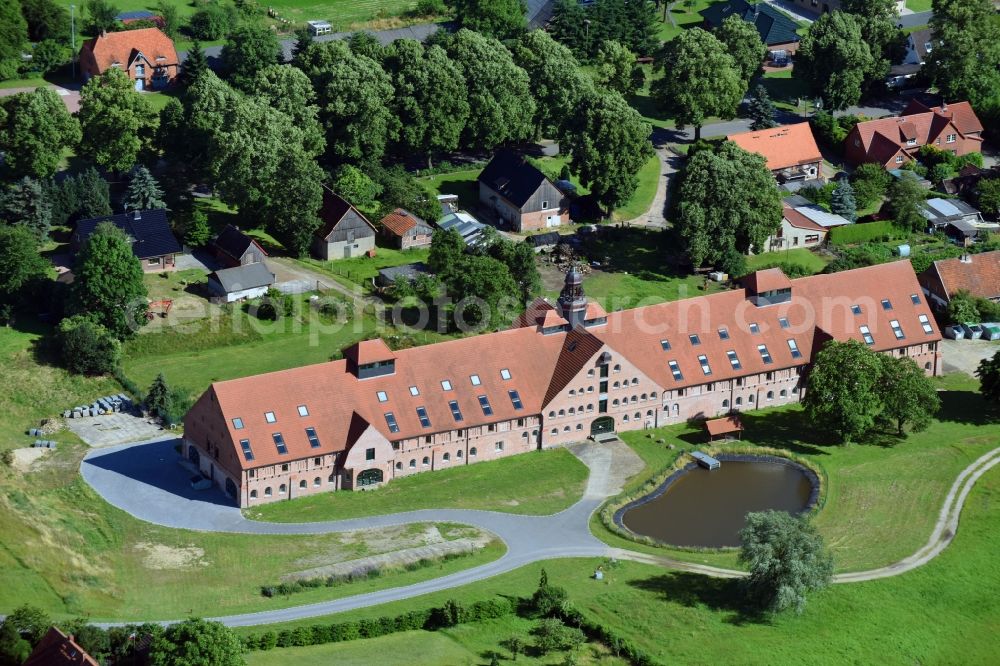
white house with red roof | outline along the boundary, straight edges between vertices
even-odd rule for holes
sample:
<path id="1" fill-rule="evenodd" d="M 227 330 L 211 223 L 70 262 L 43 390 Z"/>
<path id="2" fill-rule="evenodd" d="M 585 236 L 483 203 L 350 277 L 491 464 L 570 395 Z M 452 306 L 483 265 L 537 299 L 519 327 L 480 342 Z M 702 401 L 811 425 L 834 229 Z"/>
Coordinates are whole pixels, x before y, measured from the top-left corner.
<path id="1" fill-rule="evenodd" d="M 968 102 L 959 102 L 933 107 L 928 107 L 913 99 L 901 116 L 883 118 L 858 123 L 845 138 L 844 151 L 846 160 L 855 165 L 871 162 L 878 163 L 888 169 L 894 169 L 916 159 L 921 148 L 927 145 L 959 156 L 981 151 L 983 126 Z"/>
<path id="2" fill-rule="evenodd" d="M 408 475 L 486 461 L 618 431 L 642 429 L 800 401 L 812 356 L 829 340 L 858 340 L 873 350 L 911 358 L 932 375 L 941 368 L 940 335 L 908 260 L 837 273 L 790 280 L 777 268 L 750 275 L 740 289 L 611 313 L 592 305 L 584 294 L 581 274 L 571 270 L 556 305 L 538 301 L 507 330 L 396 351 L 378 339 L 355 343 L 340 360 L 211 384 L 185 417 L 183 453 L 242 507 L 341 489 L 365 489 Z"/>
<path id="3" fill-rule="evenodd" d="M 84 81 L 100 75 L 112 68 L 117 68 L 125 72 L 134 82 L 137 90 L 166 88 L 174 81 L 179 73 L 179 60 L 173 41 L 157 27 L 108 33 L 104 32 L 86 42 L 81 49 L 79 61 Z"/>

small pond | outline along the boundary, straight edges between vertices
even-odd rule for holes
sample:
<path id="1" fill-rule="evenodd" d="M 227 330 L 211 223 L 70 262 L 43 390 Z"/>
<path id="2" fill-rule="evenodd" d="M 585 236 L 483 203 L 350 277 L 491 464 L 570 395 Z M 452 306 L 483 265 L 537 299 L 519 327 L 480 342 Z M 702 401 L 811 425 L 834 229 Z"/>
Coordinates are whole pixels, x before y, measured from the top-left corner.
<path id="1" fill-rule="evenodd" d="M 776 510 L 799 513 L 813 505 L 818 484 L 812 472 L 788 461 L 747 458 L 728 460 L 722 455 L 723 462 L 720 468 L 711 471 L 694 465 L 673 475 L 652 494 L 625 507 L 616 514 L 616 520 L 634 533 L 651 537 L 666 544 L 691 547 L 734 547 L 740 545 L 738 534 L 745 524 L 745 515 L 750 512 Z"/>

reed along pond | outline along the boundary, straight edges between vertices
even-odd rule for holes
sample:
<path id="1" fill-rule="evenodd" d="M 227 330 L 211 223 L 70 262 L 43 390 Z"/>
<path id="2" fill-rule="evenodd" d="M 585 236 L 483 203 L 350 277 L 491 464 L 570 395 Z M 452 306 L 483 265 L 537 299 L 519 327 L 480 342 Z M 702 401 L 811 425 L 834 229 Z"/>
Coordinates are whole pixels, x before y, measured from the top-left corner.
<path id="1" fill-rule="evenodd" d="M 724 461 L 720 468 L 712 471 L 699 467 L 684 471 L 657 496 L 662 487 L 647 498 L 625 509 L 621 518 L 623 525 L 636 534 L 648 536 L 667 544 L 688 547 L 735 547 L 740 545 L 738 533 L 744 527 L 746 513 L 777 509 L 796 515 L 807 508 L 813 488 L 807 472 L 798 465 L 759 460 Z"/>

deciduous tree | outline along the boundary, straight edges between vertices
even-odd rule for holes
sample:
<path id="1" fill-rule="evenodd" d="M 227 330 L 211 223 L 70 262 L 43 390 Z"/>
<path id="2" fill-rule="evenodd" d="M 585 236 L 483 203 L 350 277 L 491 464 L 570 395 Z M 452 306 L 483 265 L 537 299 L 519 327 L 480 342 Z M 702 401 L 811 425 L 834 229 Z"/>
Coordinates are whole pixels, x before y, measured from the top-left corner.
<path id="1" fill-rule="evenodd" d="M 880 202 L 885 195 L 892 181 L 892 176 L 881 165 L 874 163 L 866 163 L 857 167 L 851 177 L 851 181 L 858 204 L 863 208 L 867 208 Z"/>
<path id="2" fill-rule="evenodd" d="M 78 255 L 71 292 L 70 308 L 73 312 L 85 315 L 93 321 L 104 326 L 115 338 L 124 339 L 135 334 L 140 326 L 145 325 L 146 300 L 147 292 L 140 263 L 133 253 L 131 244 L 124 233 L 110 223 L 101 223 L 90 236 Z"/>
<path id="3" fill-rule="evenodd" d="M 20 4 L 23 17 L 27 23 L 28 39 L 33 42 L 41 42 L 45 40 L 57 40 L 63 42 L 68 41 L 70 33 L 70 16 L 66 7 L 52 0 L 21 0 Z"/>
<path id="4" fill-rule="evenodd" d="M 498 39 L 505 39 L 514 37 L 525 28 L 527 7 L 524 0 L 447 0 L 453 8 L 458 26 Z"/>
<path id="5" fill-rule="evenodd" d="M 398 40 L 385 50 L 383 65 L 390 78 L 393 91 L 392 110 L 399 127 L 398 140 L 401 153 L 425 156 L 430 167 L 434 153 L 454 150 L 457 146 L 469 115 L 469 106 L 466 96 L 466 83 L 460 69 L 440 46 L 434 45 L 425 48 L 419 41 L 406 39 Z"/>
<path id="6" fill-rule="evenodd" d="M 253 82 L 258 71 L 280 63 L 282 50 L 277 37 L 272 29 L 262 23 L 249 22 L 238 25 L 230 32 L 221 54 L 222 65 L 230 81 L 236 88 L 249 92 L 253 92 Z"/>
<path id="7" fill-rule="evenodd" d="M 5 154 L 3 169 L 10 176 L 19 177 L 48 178 L 54 174 L 63 156 L 63 151 L 76 145 L 81 137 L 80 125 L 68 112 L 60 97 L 50 88 L 43 87 L 30 92 L 16 94 L 0 100 L 0 148 Z"/>
<path id="8" fill-rule="evenodd" d="M 515 64 L 509 51 L 497 40 L 464 29 L 459 31 L 447 40 L 446 51 L 462 72 L 467 84 L 467 98 L 470 111 L 464 134 L 464 142 L 467 146 L 488 150 L 503 144 L 532 138 L 535 103 L 530 91 L 530 83 L 527 73 Z"/>
<path id="9" fill-rule="evenodd" d="M 895 224 L 902 228 L 917 231 L 923 230 L 927 225 L 927 221 L 921 213 L 923 203 L 926 199 L 926 190 L 920 185 L 919 178 L 912 172 L 904 170 L 900 177 L 894 179 L 888 189 L 888 208 L 893 217 Z"/>
<path id="10" fill-rule="evenodd" d="M 39 253 L 37 238 L 28 230 L 22 227 L 0 226 L 0 304 L 13 305 L 22 301 L 31 285 L 47 276 L 50 265 Z"/>
<path id="11" fill-rule="evenodd" d="M 622 44 L 614 40 L 606 40 L 601 45 L 598 51 L 596 61 L 597 76 L 600 84 L 623 95 L 629 95 L 642 85 L 644 76 L 641 68 L 637 63 L 636 55 Z"/>
<path id="12" fill-rule="evenodd" d="M 732 56 L 744 82 L 746 88 L 754 75 L 759 71 L 767 53 L 767 46 L 762 42 L 759 32 L 754 24 L 744 20 L 741 16 L 731 15 L 725 19 L 713 35 L 724 44 L 728 52 Z"/>
<path id="13" fill-rule="evenodd" d="M 15 78 L 21 61 L 21 55 L 28 41 L 28 26 L 21 12 L 20 6 L 17 0 L 0 0 L 0 80 Z"/>
<path id="14" fill-rule="evenodd" d="M 336 193 L 355 206 L 366 211 L 373 211 L 377 205 L 377 199 L 383 188 L 365 173 L 353 165 L 345 164 L 338 168 L 333 177 L 332 188 Z"/>
<path id="15" fill-rule="evenodd" d="M 84 25 L 84 30 L 88 33 L 95 36 L 104 31 L 109 31 L 114 30 L 116 23 L 116 16 L 120 13 L 120 9 L 107 0 L 86 0 L 84 7 L 86 19 Z"/>
<path id="16" fill-rule="evenodd" d="M 831 111 L 844 109 L 860 101 L 865 80 L 883 78 L 888 72 L 888 63 L 875 55 L 864 36 L 860 22 L 854 15 L 843 12 L 825 13 L 811 25 L 797 52 L 793 77 L 802 80 L 808 87 L 812 95 L 822 98 L 824 108 Z"/>
<path id="17" fill-rule="evenodd" d="M 598 204 L 609 213 L 629 199 L 638 187 L 638 172 L 654 153 L 650 140 L 651 127 L 618 93 L 611 91 L 597 91 L 590 88 L 582 98 L 572 122 L 561 141 L 562 145 L 570 155 L 572 170 L 590 190 Z"/>
<path id="18" fill-rule="evenodd" d="M 817 425 L 837 433 L 844 445 L 863 436 L 873 428 L 876 419 L 883 409 L 880 391 L 881 363 L 879 358 L 863 344 L 855 340 L 845 342 L 829 341 L 817 355 L 808 379 L 808 389 L 802 402 L 811 421 Z"/>
<path id="19" fill-rule="evenodd" d="M 533 30 L 523 34 L 519 41 L 512 47 L 512 54 L 517 65 L 526 71 L 531 82 L 531 93 L 535 101 L 535 136 L 560 136 L 591 82 L 579 69 L 579 64 L 570 49 L 555 40 L 545 30 Z"/>
<path id="20" fill-rule="evenodd" d="M 324 132 L 318 120 L 319 109 L 314 103 L 316 96 L 309 78 L 299 69 L 288 65 L 272 65 L 261 70 L 256 74 L 253 86 L 254 94 L 264 99 L 275 109 L 287 115 L 303 134 L 303 147 L 312 154 L 321 155 L 326 147 Z"/>
<path id="21" fill-rule="evenodd" d="M 724 142 L 717 151 L 701 149 L 689 158 L 678 192 L 678 231 L 685 241 L 688 255 L 696 268 L 706 263 L 718 264 L 732 249 L 744 255 L 753 248 L 763 248 L 767 238 L 777 232 L 781 224 L 781 200 L 772 175 L 763 157 L 743 150 L 731 142 Z"/>
<path id="22" fill-rule="evenodd" d="M 664 45 L 657 57 L 655 67 L 663 73 L 663 77 L 653 82 L 651 89 L 651 97 L 665 112 L 675 119 L 679 127 L 690 125 L 695 128 L 695 139 L 700 139 L 702 126 L 710 117 L 733 118 L 747 88 L 738 66 L 724 44 L 711 34 L 699 28 L 693 28 L 685 31 Z"/>
<path id="23" fill-rule="evenodd" d="M 79 117 L 82 133 L 79 152 L 99 165 L 112 171 L 125 171 L 137 162 L 141 152 L 151 147 L 160 120 L 148 99 L 135 90 L 130 78 L 118 68 L 110 68 L 102 75 L 91 79 L 84 86 L 81 93 Z"/>
<path id="24" fill-rule="evenodd" d="M 798 612 L 802 611 L 806 602 L 806 593 L 828 587 L 832 577 L 833 561 L 815 527 L 804 516 L 792 516 L 780 510 L 746 514 L 746 525 L 740 532 L 741 546 L 738 561 L 748 566 L 749 574 L 744 584 L 749 601 L 761 610 L 774 613 L 793 608 Z"/>
<path id="25" fill-rule="evenodd" d="M 140 165 L 135 170 L 122 201 L 123 206 L 128 210 L 146 210 L 167 208 L 163 198 L 163 190 L 157 181 L 145 166 Z"/>
<path id="26" fill-rule="evenodd" d="M 106 327 L 93 321 L 86 315 L 74 315 L 61 321 L 57 330 L 57 342 L 60 350 L 63 366 L 71 372 L 78 374 L 95 375 L 110 373 L 118 367 L 121 357 L 121 344 Z"/>
<path id="27" fill-rule="evenodd" d="M 193 618 L 170 626 L 160 635 L 155 637 L 150 648 L 150 663 L 154 666 L 243 666 L 242 647 L 239 638 L 228 628 L 220 623 Z"/>
<path id="28" fill-rule="evenodd" d="M 926 71 L 945 97 L 952 100 L 967 100 L 975 107 L 1000 96 L 1000 22 L 996 18 L 993 3 L 988 0 L 935 0 L 932 4 L 933 15 L 930 21 L 930 28 L 935 39 L 941 41 L 941 48 L 936 47 L 927 54 Z"/>
<path id="29" fill-rule="evenodd" d="M 881 397 L 883 408 L 882 417 L 894 422 L 899 436 L 903 437 L 907 424 L 913 433 L 925 430 L 941 407 L 941 401 L 934 386 L 923 370 L 911 358 L 880 355 L 882 388 Z"/>

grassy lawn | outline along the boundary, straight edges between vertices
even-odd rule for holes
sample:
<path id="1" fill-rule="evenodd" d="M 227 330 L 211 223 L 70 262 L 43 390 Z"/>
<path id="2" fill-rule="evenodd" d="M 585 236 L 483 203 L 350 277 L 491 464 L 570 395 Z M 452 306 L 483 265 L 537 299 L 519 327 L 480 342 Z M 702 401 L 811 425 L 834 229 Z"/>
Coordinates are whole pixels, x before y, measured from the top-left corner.
<path id="1" fill-rule="evenodd" d="M 669 20 L 662 23 L 659 32 L 659 38 L 663 41 L 668 41 L 680 34 L 683 30 L 693 27 L 700 27 L 704 19 L 698 13 L 718 0 L 692 0 L 690 5 L 685 1 L 677 2 L 670 13 L 676 26 L 671 24 Z M 659 15 L 662 19 L 662 10 Z"/>
<path id="2" fill-rule="evenodd" d="M 764 73 L 757 82 L 751 85 L 751 90 L 758 83 L 762 84 L 767 90 L 769 95 L 777 108 L 792 112 L 801 113 L 802 107 L 798 105 L 798 99 L 808 96 L 808 89 L 805 83 L 799 79 L 792 78 L 792 69 L 783 70 Z"/>
<path id="3" fill-rule="evenodd" d="M 995 664 L 996 646 L 993 640 L 1000 612 L 1000 573 L 995 556 L 1000 540 L 995 527 L 1000 519 L 1000 469 L 994 468 L 980 480 L 968 498 L 957 538 L 936 560 L 906 575 L 867 583 L 839 585 L 811 596 L 803 614 L 788 613 L 761 623 L 741 614 L 738 583 L 665 570 L 655 566 L 624 562 L 606 572 L 605 581 L 597 582 L 590 577 L 600 561 L 592 558 L 545 561 L 550 582 L 567 588 L 573 606 L 648 651 L 661 663 L 790 664 L 876 663 L 885 664 Z M 528 597 L 537 585 L 540 563 L 459 589 L 324 618 L 267 627 L 275 630 L 306 624 L 393 615 L 411 609 L 439 605 L 451 597 L 466 604 L 495 595 Z M 361 641 L 295 650 L 298 658 L 314 650 L 334 664 L 339 656 L 359 655 L 358 648 L 376 643 Z M 406 645 L 411 655 L 441 648 L 441 635 L 417 632 Z M 251 655 L 251 664 L 281 663 L 279 657 Z M 258 630 L 236 629 L 240 634 Z"/>
<path id="4" fill-rule="evenodd" d="M 911 554 L 927 541 L 947 491 L 961 470 L 986 451 L 1000 444 L 1000 414 L 985 403 L 976 390 L 977 381 L 963 374 L 956 374 L 937 380 L 943 404 L 942 417 L 923 432 L 911 434 L 902 442 L 888 436 L 876 444 L 841 446 L 830 441 L 825 433 L 817 432 L 798 406 L 744 413 L 744 443 L 786 449 L 819 465 L 828 477 L 825 505 L 816 513 L 815 522 L 833 552 L 838 571 L 850 571 L 882 566 Z M 665 449 L 671 443 L 679 448 L 705 447 L 702 431 L 684 426 L 674 426 L 652 431 L 654 438 L 664 438 L 665 444 L 657 444 L 643 432 L 622 433 L 622 438 L 647 462 L 646 471 L 630 481 L 630 489 L 636 488 L 672 462 L 678 452 Z M 596 534 L 613 544 L 700 562 L 735 566 L 735 555 L 731 552 L 698 552 L 646 547 L 610 534 L 597 519 L 591 521 Z"/>
<path id="5" fill-rule="evenodd" d="M 363 493 L 329 493 L 264 505 L 248 512 L 253 518 L 279 522 L 308 522 L 358 517 L 429 508 L 484 509 L 504 511 L 512 513 L 547 515 L 565 509 L 579 499 L 586 485 L 587 468 L 566 449 L 559 448 L 525 454 L 486 463 L 468 465 L 398 479 L 381 488 Z"/>
<path id="6" fill-rule="evenodd" d="M 483 168 L 476 168 L 463 170 L 423 177 L 419 180 L 434 194 L 453 194 L 458 196 L 459 207 L 466 210 L 474 209 L 478 205 L 479 197 L 477 179 Z"/>
<path id="7" fill-rule="evenodd" d="M 932 0 L 906 0 L 906 7 L 915 12 L 921 12 L 931 10 L 932 6 Z"/>
<path id="8" fill-rule="evenodd" d="M 429 256 L 429 248 L 413 248 L 406 250 L 400 250 L 378 246 L 376 250 L 376 256 L 371 258 L 364 256 L 333 261 L 322 261 L 307 257 L 298 260 L 309 268 L 322 272 L 349 286 L 360 285 L 365 288 L 370 288 L 373 280 L 377 275 L 380 269 L 418 262 L 426 262 Z"/>
<path id="9" fill-rule="evenodd" d="M 754 255 L 747 258 L 747 268 L 752 271 L 764 266 L 778 262 L 796 264 L 808 268 L 811 274 L 821 272 L 829 262 L 826 258 L 805 248 L 790 249 Z"/>
<path id="10" fill-rule="evenodd" d="M 660 161 L 658 156 L 652 155 L 643 166 L 637 174 L 638 185 L 636 190 L 626 203 L 614 211 L 614 218 L 622 220 L 630 220 L 646 214 L 652 204 L 659 185 L 660 173 Z"/>

